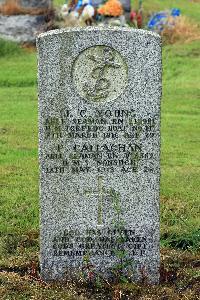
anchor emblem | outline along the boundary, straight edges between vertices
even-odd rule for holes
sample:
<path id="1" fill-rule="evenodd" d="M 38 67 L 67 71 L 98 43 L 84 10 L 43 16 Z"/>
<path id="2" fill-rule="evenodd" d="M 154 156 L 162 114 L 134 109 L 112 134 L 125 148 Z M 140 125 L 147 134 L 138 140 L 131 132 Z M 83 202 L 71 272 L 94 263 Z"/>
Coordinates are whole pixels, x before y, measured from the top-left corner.
<path id="1" fill-rule="evenodd" d="M 96 102 L 102 100 L 102 99 L 107 97 L 110 91 L 109 90 L 111 83 L 106 77 L 106 73 L 109 68 L 119 68 L 120 64 L 116 63 L 115 60 L 115 51 L 108 47 L 104 47 L 102 53 L 103 51 L 102 56 L 88 55 L 88 58 L 91 60 L 95 63 L 95 67 L 92 69 L 91 76 L 95 81 L 94 85 L 90 82 L 85 83 L 83 90 L 88 98 Z"/>

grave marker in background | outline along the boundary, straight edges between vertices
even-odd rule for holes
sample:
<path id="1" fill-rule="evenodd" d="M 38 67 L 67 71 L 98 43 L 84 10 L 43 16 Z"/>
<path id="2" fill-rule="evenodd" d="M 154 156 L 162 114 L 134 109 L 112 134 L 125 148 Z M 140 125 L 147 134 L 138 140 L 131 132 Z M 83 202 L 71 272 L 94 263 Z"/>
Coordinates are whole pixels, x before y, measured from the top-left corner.
<path id="1" fill-rule="evenodd" d="M 48 32 L 39 36 L 37 43 L 39 54 L 39 134 L 41 221 L 41 267 L 42 277 L 46 280 L 54 280 L 66 278 L 66 274 L 78 276 L 86 254 L 97 272 L 103 272 L 105 276 L 111 276 L 113 268 L 118 261 L 116 250 L 122 249 L 129 262 L 128 268 L 133 272 L 133 279 L 140 280 L 144 275 L 151 283 L 157 283 L 159 279 L 159 222 L 160 134 L 161 63 L 161 48 L 160 37 L 156 34 L 142 30 L 91 27 L 84 29 L 75 28 Z M 123 235 L 123 240 L 119 243 L 119 235 Z"/>
<path id="2" fill-rule="evenodd" d="M 28 42 L 35 43 L 36 36 L 40 33 L 45 31 L 50 28 L 52 28 L 52 21 L 53 17 L 52 12 L 52 0 L 14 0 L 0 0 L 0 38 L 12 40 L 18 42 Z"/>

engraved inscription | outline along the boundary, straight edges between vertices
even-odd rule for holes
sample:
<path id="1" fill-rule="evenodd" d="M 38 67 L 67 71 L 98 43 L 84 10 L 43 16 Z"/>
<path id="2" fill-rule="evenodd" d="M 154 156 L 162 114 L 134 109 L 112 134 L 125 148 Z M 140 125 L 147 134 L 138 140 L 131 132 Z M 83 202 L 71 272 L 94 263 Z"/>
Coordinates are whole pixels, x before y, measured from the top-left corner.
<path id="1" fill-rule="evenodd" d="M 80 53 L 74 63 L 73 68 L 73 80 L 76 87 L 80 95 L 86 99 L 94 102 L 98 102 L 115 99 L 117 97 L 121 94 L 125 87 L 127 82 L 127 66 L 125 61 L 123 57 L 114 49 L 110 47 L 106 46 L 95 46 L 87 49 Z"/>
<path id="2" fill-rule="evenodd" d="M 105 228 L 100 228 L 96 229 L 92 228 L 88 228 L 84 233 L 79 231 L 78 229 L 70 230 L 65 230 L 60 235 L 54 236 L 52 243 L 53 256 L 79 257 L 82 257 L 88 253 L 93 256 L 115 256 L 115 250 L 120 249 L 121 246 L 118 241 L 119 239 L 119 234 L 123 234 L 124 238 L 124 247 L 128 252 L 130 256 L 142 256 L 146 254 L 152 246 L 152 239 L 150 235 L 146 236 L 135 232 L 135 230 L 131 229 L 124 229 L 123 232 L 119 232 L 117 229 Z"/>
<path id="3" fill-rule="evenodd" d="M 51 146 L 51 151 L 47 150 L 45 154 L 46 162 L 45 172 L 48 174 L 62 174 L 67 172 L 72 174 L 87 173 L 93 173 L 97 171 L 99 174 L 119 172 L 126 173 L 137 173 L 139 170 L 145 173 L 155 173 L 155 168 L 154 164 L 156 157 L 155 149 L 149 149 L 148 144 L 150 140 L 154 140 L 156 131 L 159 125 L 158 119 L 158 115 L 138 117 L 133 109 L 127 110 L 118 109 L 112 110 L 97 109 L 93 112 L 86 109 L 79 109 L 75 115 L 69 108 L 64 111 L 60 111 L 59 117 L 52 116 L 46 117 L 44 124 L 44 131 L 45 137 L 51 144 L 54 140 L 54 145 Z M 69 145 L 67 149 L 66 145 Z"/>
<path id="4" fill-rule="evenodd" d="M 44 123 L 45 127 L 45 137 L 48 138 L 53 139 L 57 139 L 61 137 L 62 137 L 61 131 L 62 121 L 60 118 L 54 117 L 50 117 L 46 118 Z"/>

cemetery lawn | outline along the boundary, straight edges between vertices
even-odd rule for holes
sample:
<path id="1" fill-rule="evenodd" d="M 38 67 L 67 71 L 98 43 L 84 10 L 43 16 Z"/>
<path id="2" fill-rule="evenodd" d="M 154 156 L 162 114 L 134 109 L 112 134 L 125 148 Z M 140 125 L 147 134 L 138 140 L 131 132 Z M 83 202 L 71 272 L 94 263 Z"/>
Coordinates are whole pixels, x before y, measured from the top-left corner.
<path id="1" fill-rule="evenodd" d="M 78 290 L 74 287 L 46 286 L 38 277 L 37 272 L 38 258 L 39 214 L 38 181 L 37 134 L 37 101 L 36 78 L 37 69 L 36 54 L 34 49 L 20 49 L 14 44 L 0 41 L 0 148 L 0 259 L 0 299 L 89 299 L 90 291 L 83 287 Z M 166 299 L 198 299 L 197 293 L 198 267 L 198 249 L 200 240 L 198 227 L 200 229 L 199 207 L 200 187 L 199 183 L 200 169 L 199 163 L 200 151 L 200 133 L 199 129 L 200 97 L 199 83 L 200 77 L 200 40 L 189 44 L 164 46 L 163 51 L 163 88 L 162 111 L 161 186 L 161 235 L 162 259 L 161 286 L 152 288 L 133 285 L 114 286 L 110 294 L 120 289 L 125 293 L 132 293 L 135 300 L 143 296 L 149 299 L 160 299 L 161 295 L 166 295 Z M 107 294 L 105 300 L 110 299 Z M 83 295 L 78 296 L 78 292 Z M 104 299 L 102 294 L 100 299 Z"/>

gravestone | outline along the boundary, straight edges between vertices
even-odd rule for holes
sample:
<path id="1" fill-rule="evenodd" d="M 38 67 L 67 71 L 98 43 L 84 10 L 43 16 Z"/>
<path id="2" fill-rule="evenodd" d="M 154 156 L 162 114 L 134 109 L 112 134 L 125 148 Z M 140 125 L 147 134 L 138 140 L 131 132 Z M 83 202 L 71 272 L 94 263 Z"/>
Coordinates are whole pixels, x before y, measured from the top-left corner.
<path id="1" fill-rule="evenodd" d="M 52 0 L 14 0 L 16 1 L 10 0 L 0 0 L 0 5 L 3 4 L 11 2 L 13 3 L 14 2 L 18 4 L 22 7 L 29 8 L 49 8 L 51 6 L 52 2 Z"/>
<path id="2" fill-rule="evenodd" d="M 52 22 L 52 18 L 49 13 L 52 6 L 52 0 L 17 0 L 14 2 L 17 5 L 15 9 L 13 9 L 12 15 L 7 15 L 7 10 L 5 5 L 10 3 L 11 7 L 12 7 L 13 0 L 0 0 L 0 38 L 12 40 L 18 42 L 28 42 L 35 43 L 36 37 L 38 34 L 47 30 L 51 27 Z"/>
<path id="3" fill-rule="evenodd" d="M 124 273 L 132 274 L 131 280 L 140 280 L 145 278 L 151 283 L 157 283 L 159 279 L 159 228 L 160 128 L 161 68 L 161 43 L 158 34 L 142 30 L 92 27 L 84 29 L 73 28 L 66 30 L 57 30 L 42 34 L 38 37 L 37 44 L 39 55 L 39 142 L 41 218 L 41 273 L 44 280 L 62 280 L 68 276 L 77 278 L 84 269 L 87 260 L 92 269 L 106 277 L 112 277 L 114 269 L 122 256 L 122 262 L 127 263 Z"/>
<path id="4" fill-rule="evenodd" d="M 43 15 L 34 16 L 30 15 L 18 15 L 14 16 L 0 16 L 0 38 L 6 39 L 21 43 L 27 42 L 30 43 L 35 43 L 36 38 L 37 34 L 46 31 L 48 28 L 48 24 L 46 21 L 46 17 Z"/>

